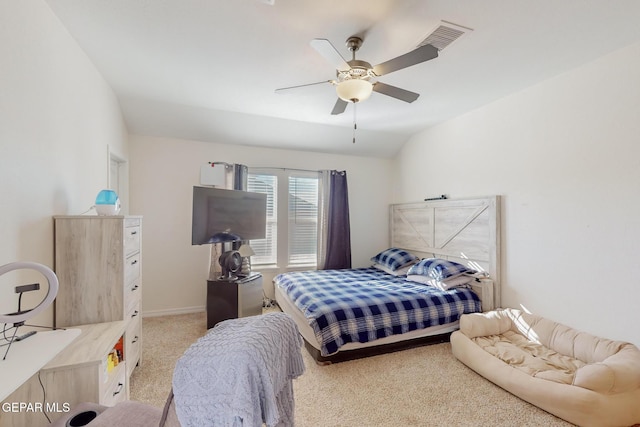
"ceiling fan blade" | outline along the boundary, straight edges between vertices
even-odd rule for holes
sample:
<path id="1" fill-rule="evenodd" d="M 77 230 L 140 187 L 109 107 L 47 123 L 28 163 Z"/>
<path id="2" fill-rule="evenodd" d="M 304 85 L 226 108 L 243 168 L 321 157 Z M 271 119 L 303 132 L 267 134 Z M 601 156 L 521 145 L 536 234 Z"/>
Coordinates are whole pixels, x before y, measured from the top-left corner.
<path id="1" fill-rule="evenodd" d="M 339 98 L 338 98 L 331 113 L 333 115 L 337 115 L 342 114 L 345 110 L 347 106 L 347 102 Z"/>
<path id="2" fill-rule="evenodd" d="M 281 88 L 276 89 L 275 92 L 276 93 L 280 94 L 285 93 L 291 90 L 294 90 L 300 88 L 322 84 L 330 83 L 333 81 L 329 80 L 318 82 L 307 84 L 298 85 L 289 87 Z"/>
<path id="3" fill-rule="evenodd" d="M 420 95 L 417 93 L 413 92 L 390 85 L 388 85 L 378 81 L 373 85 L 373 91 L 407 102 L 410 103 L 416 100 Z"/>
<path id="4" fill-rule="evenodd" d="M 330 42 L 326 39 L 313 39 L 310 43 L 311 47 L 312 47 L 322 56 L 334 66 L 336 70 L 341 71 L 347 71 L 351 69 L 349 65 L 346 61 Z"/>
<path id="5" fill-rule="evenodd" d="M 381 76 L 420 63 L 433 59 L 438 57 L 438 49 L 429 44 L 427 44 L 403 55 L 377 65 L 373 67 L 373 71 L 377 76 Z"/>

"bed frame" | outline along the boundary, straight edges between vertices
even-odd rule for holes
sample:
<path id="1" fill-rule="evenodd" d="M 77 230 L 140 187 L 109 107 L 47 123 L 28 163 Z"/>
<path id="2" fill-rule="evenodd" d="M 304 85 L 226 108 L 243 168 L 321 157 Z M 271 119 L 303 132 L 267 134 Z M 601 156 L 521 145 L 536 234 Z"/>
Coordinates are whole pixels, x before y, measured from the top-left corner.
<path id="1" fill-rule="evenodd" d="M 501 298 L 500 283 L 500 195 L 480 198 L 428 201 L 424 202 L 390 205 L 390 238 L 391 246 L 403 248 L 420 257 L 436 257 L 451 260 L 468 266 L 487 275 L 494 283 L 493 308 L 500 307 Z"/>
<path id="2" fill-rule="evenodd" d="M 390 205 L 390 246 L 405 249 L 420 257 L 438 257 L 462 263 L 486 275 L 474 283 L 473 288 L 480 297 L 484 312 L 500 306 L 500 196 L 491 196 L 487 197 L 453 200 L 449 199 Z M 458 329 L 458 322 L 387 337 L 369 343 L 349 343 L 342 347 L 340 351 L 330 356 L 322 356 L 314 334 L 303 315 L 287 297 L 275 286 L 276 300 L 281 309 L 292 316 L 298 325 L 308 350 L 317 363 L 324 364 L 349 360 L 406 349 L 433 343 L 446 342 L 453 331 Z"/>

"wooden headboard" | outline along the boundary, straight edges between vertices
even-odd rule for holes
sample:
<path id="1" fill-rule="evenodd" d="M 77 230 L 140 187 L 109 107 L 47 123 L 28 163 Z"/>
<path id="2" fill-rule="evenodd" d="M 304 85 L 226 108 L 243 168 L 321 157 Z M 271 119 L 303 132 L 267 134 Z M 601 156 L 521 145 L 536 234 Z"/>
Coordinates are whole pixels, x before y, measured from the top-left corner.
<path id="1" fill-rule="evenodd" d="M 500 289 L 500 195 L 487 197 L 464 199 L 448 199 L 391 205 L 390 218 L 390 240 L 393 247 L 403 248 L 421 257 L 435 257 L 447 259 L 464 264 L 476 270 L 487 273 L 494 283 L 494 307 L 500 307 L 501 296 Z"/>

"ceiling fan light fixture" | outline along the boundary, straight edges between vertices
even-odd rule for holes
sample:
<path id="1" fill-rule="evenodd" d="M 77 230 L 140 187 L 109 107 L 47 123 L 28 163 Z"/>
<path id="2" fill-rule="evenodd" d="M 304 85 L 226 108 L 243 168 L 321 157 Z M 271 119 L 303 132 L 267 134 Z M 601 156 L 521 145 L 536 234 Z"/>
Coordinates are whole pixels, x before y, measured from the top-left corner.
<path id="1" fill-rule="evenodd" d="M 373 84 L 367 80 L 359 79 L 350 79 L 339 82 L 336 88 L 336 91 L 339 98 L 345 101 L 354 103 L 363 101 L 370 97 L 373 90 Z"/>

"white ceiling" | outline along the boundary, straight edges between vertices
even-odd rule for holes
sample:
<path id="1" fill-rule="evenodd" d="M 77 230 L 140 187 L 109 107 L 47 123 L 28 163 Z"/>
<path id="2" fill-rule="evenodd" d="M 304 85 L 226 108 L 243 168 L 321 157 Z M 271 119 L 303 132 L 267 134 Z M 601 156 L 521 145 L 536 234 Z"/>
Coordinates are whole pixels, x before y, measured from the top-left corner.
<path id="1" fill-rule="evenodd" d="M 210 141 L 392 158 L 410 136 L 423 129 L 520 90 L 640 40 L 640 1 L 634 0 L 338 0 L 276 0 L 273 6 L 266 0 L 46 0 L 118 95 L 129 130 L 133 133 Z M 329 115 L 337 97 L 330 84 L 313 86 L 286 95 L 273 93 L 276 88 L 335 79 L 335 69 L 308 44 L 314 38 L 328 38 L 347 60 L 351 57 L 344 43 L 350 35 L 360 34 L 365 41 L 356 58 L 377 64 L 412 50 L 443 20 L 474 29 L 443 50 L 438 58 L 382 77 L 380 81 L 422 94 L 412 105 L 377 93 L 357 106 L 357 142 L 352 145 L 353 105 L 340 116 Z"/>

